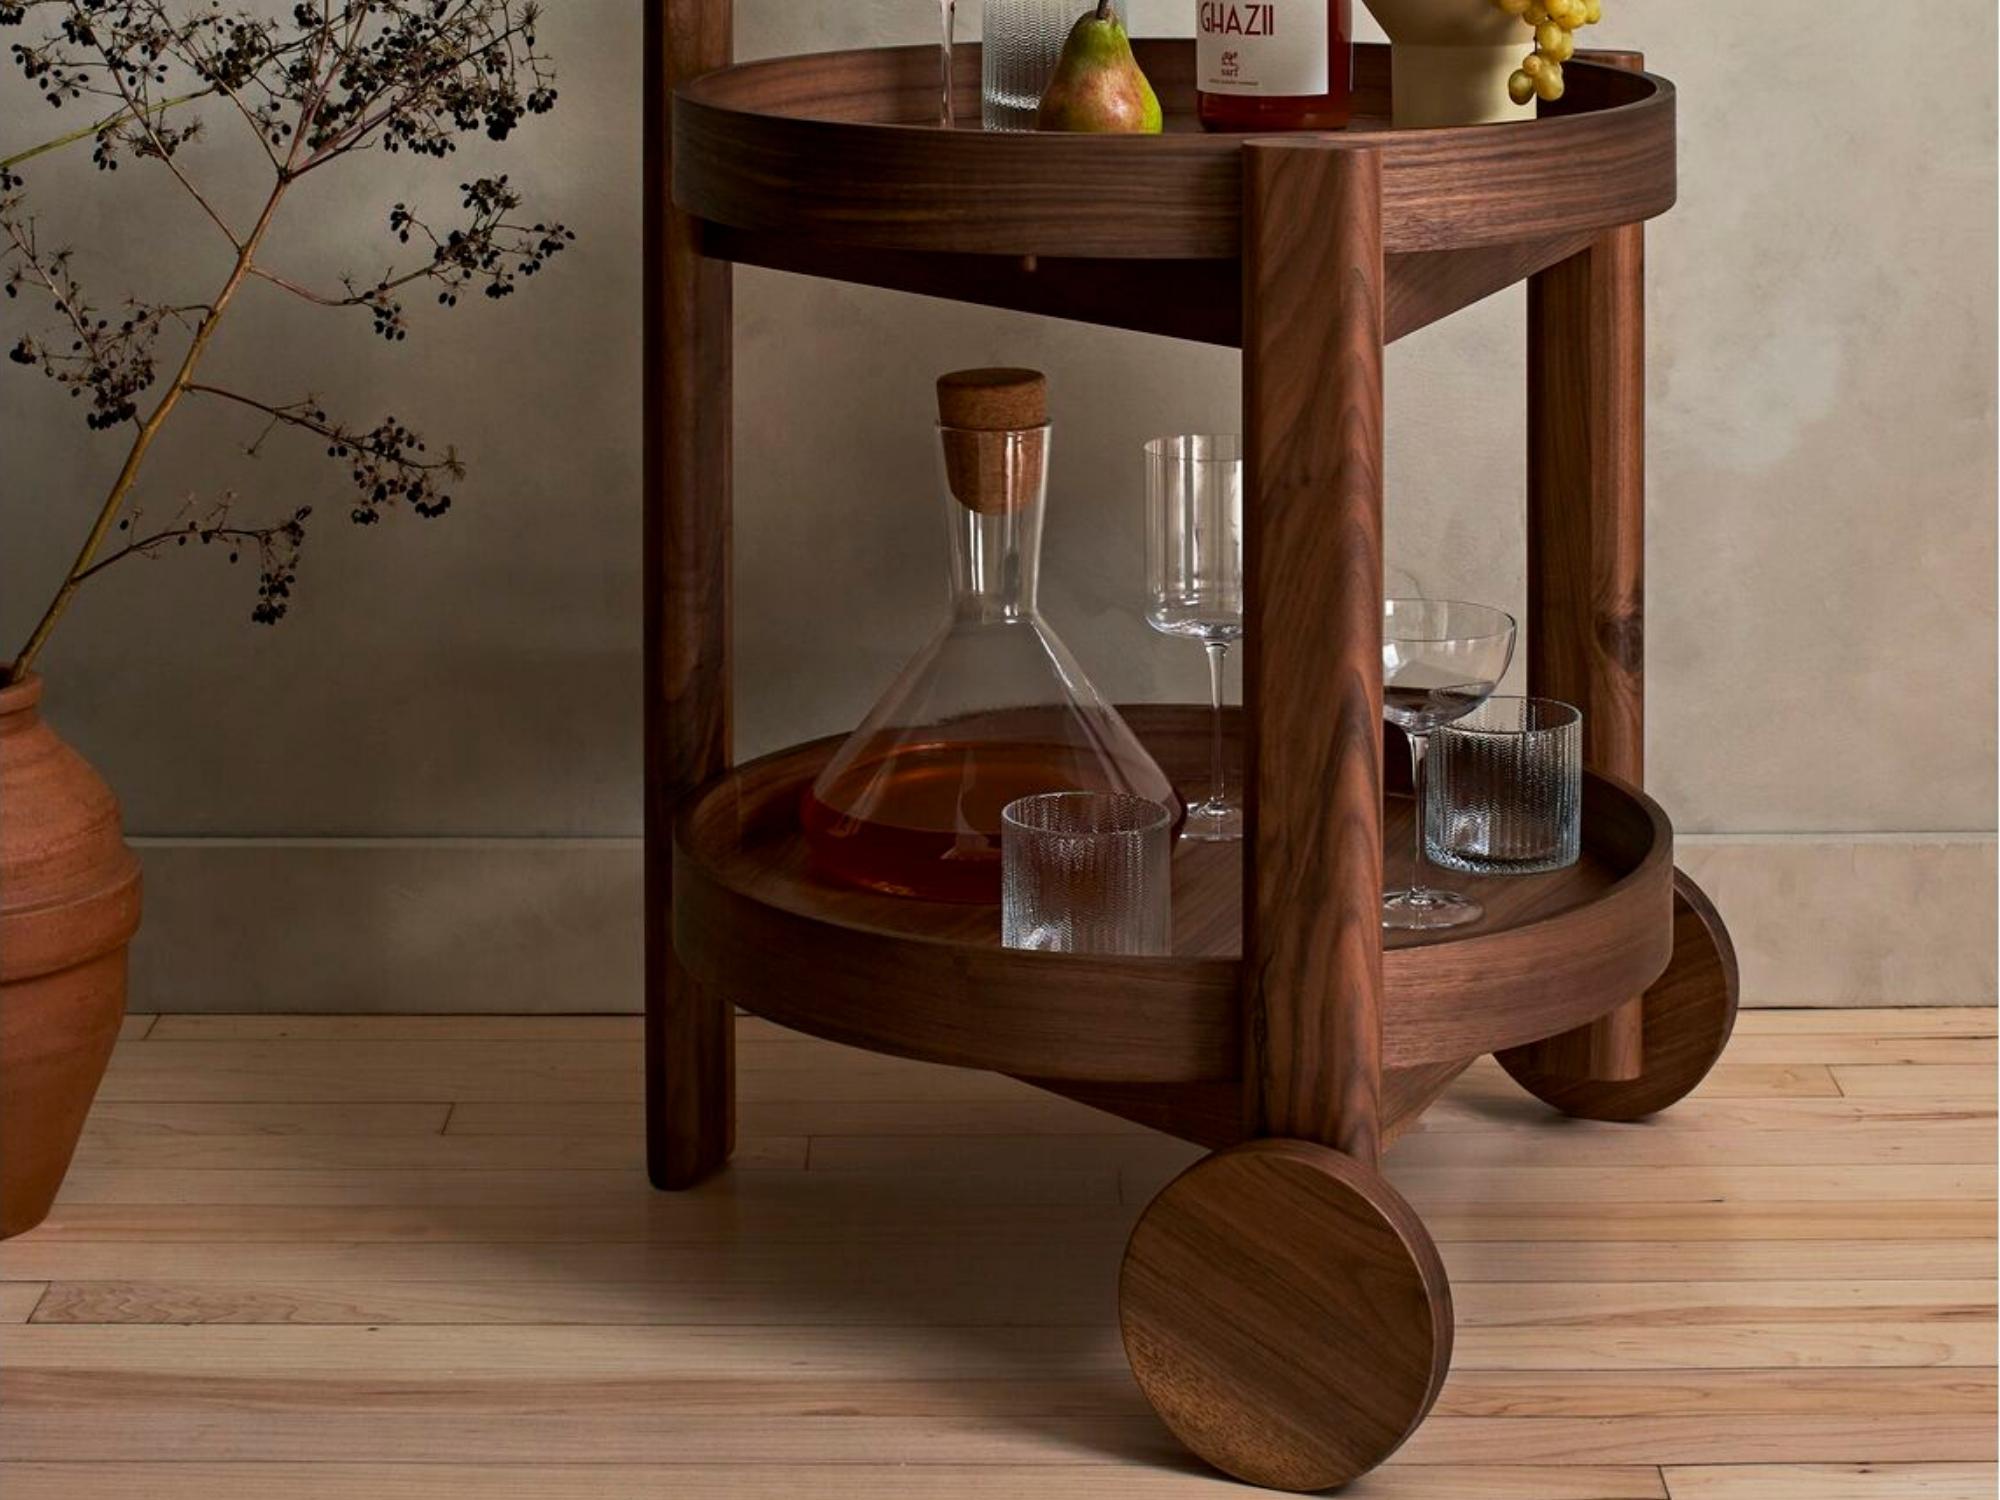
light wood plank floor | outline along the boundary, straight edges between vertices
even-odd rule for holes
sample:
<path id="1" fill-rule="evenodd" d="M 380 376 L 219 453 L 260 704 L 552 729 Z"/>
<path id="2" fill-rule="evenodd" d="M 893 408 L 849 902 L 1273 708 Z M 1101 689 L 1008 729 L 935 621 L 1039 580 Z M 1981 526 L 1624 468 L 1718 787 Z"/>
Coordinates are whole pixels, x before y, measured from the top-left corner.
<path id="1" fill-rule="evenodd" d="M 185 1017 L 132 1018 L 60 1204 L 47 1226 L 0 1249 L 0 1492 L 10 1500 L 570 1500 L 587 1496 L 1156 1498 L 1241 1493 L 1183 1457 L 1126 1375 L 1115 1323 L 1114 1272 L 1133 1217 L 1194 1150 L 1005 1080 L 883 1059 L 741 1022 L 741 1152 L 731 1173 L 689 1195 L 655 1195 L 642 1179 L 637 1018 Z M 1995 1491 L 1995 1016 L 1991 1010 L 1745 1013 L 1730 1057 L 1698 1095 L 1659 1122 L 1621 1128 L 1556 1121 L 1483 1062 L 1397 1146 L 1388 1168 L 1441 1241 L 1459 1312 L 1455 1368 L 1434 1416 L 1392 1465 L 1351 1492 L 1371 1500 L 1989 1500 Z"/>

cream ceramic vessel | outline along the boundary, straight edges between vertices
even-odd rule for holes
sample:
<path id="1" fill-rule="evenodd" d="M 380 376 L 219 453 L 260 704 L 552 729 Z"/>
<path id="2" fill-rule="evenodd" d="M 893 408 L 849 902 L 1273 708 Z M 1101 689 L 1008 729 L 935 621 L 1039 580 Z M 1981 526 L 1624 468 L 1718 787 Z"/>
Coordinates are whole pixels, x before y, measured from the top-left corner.
<path id="1" fill-rule="evenodd" d="M 1399 128 L 1497 123 L 1532 118 L 1533 106 L 1513 105 L 1507 91 L 1507 80 L 1533 48 L 1532 34 L 1520 18 L 1503 13 L 1489 0 L 1363 0 L 1392 42 L 1394 124 Z"/>

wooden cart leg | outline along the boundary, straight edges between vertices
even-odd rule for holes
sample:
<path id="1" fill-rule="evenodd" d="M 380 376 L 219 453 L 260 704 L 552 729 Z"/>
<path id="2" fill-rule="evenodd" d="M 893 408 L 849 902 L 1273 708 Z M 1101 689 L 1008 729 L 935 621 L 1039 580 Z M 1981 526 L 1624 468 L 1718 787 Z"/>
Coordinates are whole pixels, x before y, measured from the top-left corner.
<path id="1" fill-rule="evenodd" d="M 1379 1156 L 1382 959 L 1382 557 L 1384 265 L 1378 152 L 1313 142 L 1252 142 L 1245 149 L 1243 406 L 1246 441 L 1246 842 L 1243 928 L 1246 1100 L 1251 1135 L 1296 1137 L 1332 1146 L 1372 1170 Z"/>
<path id="2" fill-rule="evenodd" d="M 1531 278 L 1529 295 L 1529 691 L 1575 704 L 1584 711 L 1584 759 L 1594 768 L 1640 785 L 1643 775 L 1644 353 L 1643 226 L 1611 230 L 1582 252 Z M 1637 997 L 1590 1025 L 1526 1048 L 1539 1072 L 1582 1079 L 1632 1080 L 1644 1070 L 1642 1008 Z"/>
<path id="3" fill-rule="evenodd" d="M 681 796 L 730 765 L 728 605 L 731 430 L 731 272 L 696 253 L 692 223 L 671 207 L 671 89 L 681 79 L 727 64 L 731 54 L 731 0 L 648 0 L 646 41 L 644 610 L 645 614 L 645 1067 L 648 1170 L 655 1187 L 680 1188 L 695 1184 L 724 1164 L 733 1148 L 733 1012 L 725 1002 L 694 984 L 675 961 L 672 943 L 672 821 Z"/>
<path id="4" fill-rule="evenodd" d="M 1134 1374 L 1157 1412 L 1191 1449 L 1229 1474 L 1264 1485 L 1308 1491 L 1344 1483 L 1381 1463 L 1425 1418 L 1449 1368 L 1453 1320 L 1444 1269 L 1419 1219 L 1375 1169 L 1382 1143 L 1381 714 L 1383 359 L 1385 288 L 1378 153 L 1332 142 L 1289 140 L 1245 145 L 1244 337 L 1247 801 L 1243 984 L 1246 1133 L 1257 1138 L 1198 1162 L 1153 1200 L 1133 1233 L 1121 1272 L 1121 1321 Z"/>

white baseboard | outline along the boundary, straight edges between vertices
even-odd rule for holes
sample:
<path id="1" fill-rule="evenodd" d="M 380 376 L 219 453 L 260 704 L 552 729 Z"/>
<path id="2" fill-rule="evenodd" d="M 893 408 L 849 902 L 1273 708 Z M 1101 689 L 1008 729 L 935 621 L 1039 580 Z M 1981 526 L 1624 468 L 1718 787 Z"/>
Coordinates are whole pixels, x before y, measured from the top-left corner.
<path id="1" fill-rule="evenodd" d="M 1993 835 L 1676 836 L 1676 863 L 1713 898 L 1737 947 L 1745 1004 L 1765 1006 L 1993 1005 L 1996 991 L 1996 843 Z"/>
<path id="2" fill-rule="evenodd" d="M 135 1011 L 226 1011 L 399 1013 L 618 1012 L 642 1009 L 642 858 L 638 839 L 226 840 L 133 838 L 145 873 L 144 916 L 133 949 L 129 1008 Z"/>
<path id="3" fill-rule="evenodd" d="M 637 839 L 246 840 L 134 839 L 146 870 L 145 919 L 133 953 L 131 1008 L 143 1011 L 409 1012 L 619 1012 L 641 1008 L 641 850 Z M 1747 1005 L 1992 1005 L 1995 1001 L 1995 840 L 1981 835 L 1681 837 L 1678 862 L 1717 900 L 1741 959 Z"/>

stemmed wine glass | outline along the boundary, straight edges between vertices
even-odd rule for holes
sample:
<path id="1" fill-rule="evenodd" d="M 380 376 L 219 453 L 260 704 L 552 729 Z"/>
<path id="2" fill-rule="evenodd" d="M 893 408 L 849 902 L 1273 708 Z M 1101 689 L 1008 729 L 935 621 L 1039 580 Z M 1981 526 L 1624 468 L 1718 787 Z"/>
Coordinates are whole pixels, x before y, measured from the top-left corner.
<path id="1" fill-rule="evenodd" d="M 1430 732 L 1473 711 L 1493 693 L 1512 659 L 1517 624 L 1509 614 L 1488 606 L 1449 600 L 1389 599 L 1384 604 L 1383 669 L 1385 719 L 1404 730 L 1410 745 L 1416 832 L 1412 881 L 1408 889 L 1384 894 L 1383 926 L 1399 930 L 1438 930 L 1476 921 L 1484 913 L 1480 903 L 1462 894 L 1426 888 L 1422 880 L 1425 864 L 1424 765 Z"/>
<path id="2" fill-rule="evenodd" d="M 947 130 L 955 127 L 953 52 L 955 15 L 955 0 L 939 0 L 942 33 L 940 54 L 941 74 L 940 127 Z"/>
<path id="3" fill-rule="evenodd" d="M 1208 653 L 1213 716 L 1211 734 L 1211 784 L 1207 798 L 1188 807 L 1183 838 L 1212 841 L 1240 839 L 1244 831 L 1241 799 L 1228 791 L 1224 769 L 1223 698 L 1224 669 L 1229 646 L 1243 635 L 1243 532 L 1241 440 L 1236 435 L 1163 437 L 1147 442 L 1148 500 L 1149 625 L 1166 635 L 1201 640 Z"/>

